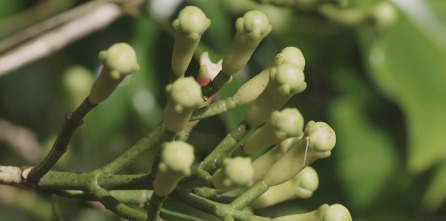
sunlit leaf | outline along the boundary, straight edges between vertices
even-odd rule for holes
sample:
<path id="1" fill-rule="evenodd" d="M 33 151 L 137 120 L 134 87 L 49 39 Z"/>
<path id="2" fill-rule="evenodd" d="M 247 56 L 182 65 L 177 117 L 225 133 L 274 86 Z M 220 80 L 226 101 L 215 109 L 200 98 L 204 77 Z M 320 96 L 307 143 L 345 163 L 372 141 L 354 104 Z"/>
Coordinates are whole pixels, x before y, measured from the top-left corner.
<path id="1" fill-rule="evenodd" d="M 370 73 L 372 78 L 384 92 L 399 105 L 404 114 L 408 130 L 408 169 L 413 172 L 421 172 L 441 161 L 446 159 L 446 145 L 443 138 L 446 127 L 446 119 L 444 115 L 446 111 L 446 89 L 443 85 L 446 81 L 445 66 L 446 51 L 442 49 L 441 45 L 423 30 L 418 28 L 406 17 L 402 13 L 397 23 L 391 28 L 377 37 L 370 48 L 364 50 L 369 53 Z"/>

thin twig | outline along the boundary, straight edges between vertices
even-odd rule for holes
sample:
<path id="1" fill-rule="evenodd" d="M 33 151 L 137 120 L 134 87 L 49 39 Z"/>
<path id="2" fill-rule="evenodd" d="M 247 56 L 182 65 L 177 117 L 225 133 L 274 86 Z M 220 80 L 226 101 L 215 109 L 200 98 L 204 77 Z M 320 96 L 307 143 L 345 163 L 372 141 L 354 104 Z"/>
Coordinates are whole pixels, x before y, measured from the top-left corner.
<path id="1" fill-rule="evenodd" d="M 68 11 L 55 16 L 44 21 L 36 24 L 28 28 L 18 32 L 11 36 L 5 39 L 0 42 L 0 53 L 2 53 L 9 49 L 14 47 L 49 30 L 75 19 L 83 16 L 91 12 L 107 2 L 103 1 L 91 1 L 72 9 Z"/>
<path id="2" fill-rule="evenodd" d="M 21 46 L 12 50 L 0 57 L 0 76 L 4 75 L 7 73 L 34 61 L 43 57 L 50 55 L 73 42 L 98 30 L 107 26 L 118 18 L 123 15 L 122 8 L 113 3 L 109 3 L 100 6 L 95 10 L 54 30 L 46 34 L 44 34 L 36 39 L 24 44 Z"/>
<path id="3" fill-rule="evenodd" d="M 81 104 L 74 112 L 66 114 L 65 118 L 65 122 L 63 127 L 59 133 L 57 138 L 52 147 L 50 151 L 44 159 L 37 166 L 33 167 L 27 176 L 27 179 L 32 182 L 36 182 L 43 176 L 55 165 L 58 160 L 66 151 L 72 135 L 77 128 L 82 125 L 84 116 L 97 105 L 91 104 L 87 97 Z"/>

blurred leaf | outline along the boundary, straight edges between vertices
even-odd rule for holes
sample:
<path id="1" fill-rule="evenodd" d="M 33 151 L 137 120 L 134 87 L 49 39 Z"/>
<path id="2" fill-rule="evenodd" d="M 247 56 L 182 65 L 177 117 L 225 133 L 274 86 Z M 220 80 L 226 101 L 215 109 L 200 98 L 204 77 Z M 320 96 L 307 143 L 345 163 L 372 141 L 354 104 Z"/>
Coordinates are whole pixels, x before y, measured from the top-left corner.
<path id="1" fill-rule="evenodd" d="M 365 114 L 361 104 L 356 99 L 346 96 L 346 97 L 335 100 L 330 109 L 330 121 L 336 133 L 337 140 L 336 149 L 334 150 L 335 160 L 340 181 L 350 202 L 352 209 L 364 209 L 372 203 L 385 184 L 393 173 L 398 160 L 393 143 L 389 135 L 376 126 Z"/>
<path id="2" fill-rule="evenodd" d="M 443 163 L 436 168 L 433 174 L 432 180 L 429 183 L 428 189 L 423 198 L 421 205 L 425 211 L 433 212 L 439 209 L 441 205 L 445 202 L 446 196 L 446 163 L 443 162 Z"/>
<path id="3" fill-rule="evenodd" d="M 446 86 L 444 88 L 446 64 L 444 60 L 446 56 L 446 52 L 440 45 L 446 43 L 446 38 L 439 42 L 426 32 L 426 29 L 419 29 L 404 15 L 400 15 L 398 22 L 391 28 L 380 35 L 373 33 L 366 34 L 362 33 L 365 58 L 369 58 L 370 75 L 380 88 L 400 106 L 405 116 L 408 132 L 408 169 L 413 172 L 419 173 L 446 159 L 445 145 L 443 135 L 446 130 L 446 119 L 444 115 L 446 111 L 446 102 L 444 96 L 446 92 Z M 364 40 L 368 38 L 373 40 Z"/>
<path id="4" fill-rule="evenodd" d="M 161 29 L 153 22 L 146 19 L 140 19 L 135 22 L 135 31 L 131 40 L 132 45 L 136 46 L 135 50 L 137 54 L 140 70 L 132 78 L 129 87 L 133 95 L 132 101 L 133 107 L 139 117 L 147 126 L 152 127 L 161 121 L 162 111 L 160 103 L 164 103 L 164 95 L 165 81 L 162 80 L 168 79 L 168 72 L 163 73 L 156 68 L 159 66 L 164 65 L 169 69 L 170 61 L 159 62 L 157 59 L 160 53 L 158 44 L 159 44 L 158 40 Z"/>

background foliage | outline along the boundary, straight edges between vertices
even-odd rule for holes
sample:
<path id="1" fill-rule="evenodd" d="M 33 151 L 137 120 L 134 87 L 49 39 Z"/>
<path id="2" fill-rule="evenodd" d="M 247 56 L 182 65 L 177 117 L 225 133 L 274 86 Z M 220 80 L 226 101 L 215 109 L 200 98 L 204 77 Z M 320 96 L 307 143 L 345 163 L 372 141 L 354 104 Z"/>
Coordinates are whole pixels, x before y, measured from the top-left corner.
<path id="1" fill-rule="evenodd" d="M 313 165 L 319 174 L 320 186 L 311 199 L 290 201 L 258 212 L 271 217 L 315 209 L 322 203 L 340 203 L 349 208 L 354 219 L 375 220 L 424 220 L 445 218 L 446 180 L 446 145 L 444 139 L 446 128 L 446 86 L 446 2 L 441 0 L 391 0 L 398 16 L 394 24 L 387 28 L 380 29 L 365 23 L 350 26 L 328 19 L 316 10 L 300 10 L 287 7 L 264 5 L 248 0 L 230 0 L 218 1 L 190 0 L 167 6 L 160 6 L 164 1 L 152 1 L 143 8 L 143 14 L 123 17 L 104 29 L 82 39 L 45 58 L 0 77 L 0 120 L 28 129 L 36 135 L 38 145 L 29 157 L 13 148 L 11 144 L 0 140 L 0 161 L 2 165 L 32 165 L 49 149 L 63 121 L 64 114 L 76 107 L 88 92 L 99 67 L 98 52 L 119 41 L 127 42 L 136 48 L 141 70 L 121 85 L 118 91 L 92 111 L 76 134 L 69 151 L 57 165 L 57 169 L 68 171 L 88 171 L 104 165 L 134 143 L 159 121 L 165 101 L 164 87 L 167 83 L 170 70 L 170 56 L 173 46 L 170 23 L 183 5 L 195 5 L 201 8 L 212 21 L 211 27 L 203 36 L 201 50 L 209 47 L 211 57 L 215 62 L 223 57 L 233 37 L 235 19 L 247 10 L 256 9 L 262 10 L 270 17 L 273 28 L 272 34 L 262 42 L 247 67 L 220 93 L 220 97 L 231 96 L 242 83 L 265 67 L 283 47 L 292 46 L 300 48 L 306 59 L 307 90 L 292 99 L 286 106 L 297 106 L 308 120 L 327 121 L 337 133 L 337 144 L 330 159 L 319 161 Z M 30 12 L 45 5 L 47 16 L 58 13 L 86 2 L 78 0 L 43 0 L 39 1 L 0 1 L 0 37 L 4 38 L 11 33 L 21 29 L 23 24 L 46 15 Z M 0 185 L 0 213 L 5 220 L 48 220 L 51 213 L 50 199 L 31 192 Z M 206 153 L 225 136 L 226 132 L 243 118 L 246 107 L 242 106 L 226 114 L 202 121 L 191 135 L 190 142 L 195 146 L 198 155 Z M 110 220 L 116 217 L 98 209 L 97 205 L 60 198 L 63 215 L 70 220 Z M 143 172 L 150 168 L 152 156 L 148 153 L 127 172 Z M 351 1 L 350 7 L 367 9 L 378 3 L 379 0 Z M 195 75 L 199 64 L 195 58 L 186 75 Z M 185 206 L 166 202 L 171 207 Z M 168 11 L 164 16 L 160 9 Z"/>

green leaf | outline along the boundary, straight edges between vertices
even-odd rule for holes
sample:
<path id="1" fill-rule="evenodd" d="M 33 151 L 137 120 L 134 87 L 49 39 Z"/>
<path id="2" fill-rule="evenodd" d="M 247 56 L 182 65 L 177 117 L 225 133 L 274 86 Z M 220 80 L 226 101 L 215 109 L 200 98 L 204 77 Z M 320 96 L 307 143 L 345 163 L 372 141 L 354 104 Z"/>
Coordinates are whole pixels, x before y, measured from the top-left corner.
<path id="1" fill-rule="evenodd" d="M 370 48 L 364 49 L 365 53 L 369 55 L 370 75 L 383 91 L 400 106 L 406 121 L 408 137 L 408 146 L 407 167 L 412 172 L 418 173 L 426 170 L 437 163 L 446 159 L 446 145 L 443 137 L 446 130 L 446 119 L 444 115 L 446 111 L 446 89 L 443 85 L 446 81 L 445 68 L 446 51 L 444 45 L 446 45 L 446 38 L 439 39 L 431 29 L 420 26 L 419 21 L 415 22 L 415 17 L 411 20 L 401 13 L 398 20 L 394 26 L 365 44 L 371 44 Z M 439 27 L 444 29 L 444 25 Z"/>
<path id="2" fill-rule="evenodd" d="M 373 202 L 395 170 L 398 161 L 393 142 L 388 134 L 380 128 L 375 125 L 366 115 L 363 106 L 360 102 L 367 102 L 367 100 L 353 98 L 350 95 L 343 98 L 339 98 L 333 102 L 329 110 L 330 116 L 330 121 L 336 133 L 337 143 L 333 153 L 341 185 L 350 201 L 350 208 L 361 210 L 366 208 Z"/>
<path id="3" fill-rule="evenodd" d="M 441 165 L 436 168 L 433 174 L 432 180 L 429 183 L 428 189 L 424 196 L 422 201 L 421 202 L 421 206 L 422 206 L 424 210 L 431 212 L 438 210 L 445 200 L 446 198 L 446 163 L 442 163 Z"/>

